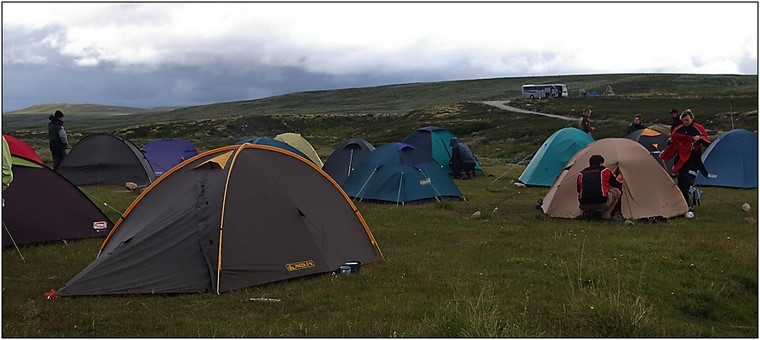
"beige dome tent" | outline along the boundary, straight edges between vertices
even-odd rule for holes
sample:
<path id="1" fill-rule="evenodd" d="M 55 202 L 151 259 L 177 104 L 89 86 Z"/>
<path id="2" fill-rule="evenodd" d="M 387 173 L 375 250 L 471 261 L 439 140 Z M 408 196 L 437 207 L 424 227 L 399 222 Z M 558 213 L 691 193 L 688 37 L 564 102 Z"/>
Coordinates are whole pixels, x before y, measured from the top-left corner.
<path id="1" fill-rule="evenodd" d="M 581 214 L 577 198 L 576 180 L 578 173 L 588 166 L 589 158 L 593 155 L 598 154 L 603 156 L 605 160 L 603 165 L 614 171 L 619 170 L 623 180 L 621 204 L 621 215 L 627 219 L 637 219 L 653 217 L 661 217 L 670 218 L 685 214 L 688 210 L 687 203 L 676 185 L 661 165 L 654 160 L 647 149 L 639 143 L 627 138 L 606 138 L 591 143 L 576 153 L 570 160 L 557 178 L 544 198 L 542 206 L 544 212 L 551 217 L 568 218 L 575 218 Z"/>
<path id="2" fill-rule="evenodd" d="M 303 153 L 316 164 L 320 169 L 323 165 L 323 162 L 320 158 L 315 150 L 310 143 L 299 134 L 295 133 L 284 133 L 276 136 L 274 139 L 279 141 L 284 142 L 292 146 Z"/>

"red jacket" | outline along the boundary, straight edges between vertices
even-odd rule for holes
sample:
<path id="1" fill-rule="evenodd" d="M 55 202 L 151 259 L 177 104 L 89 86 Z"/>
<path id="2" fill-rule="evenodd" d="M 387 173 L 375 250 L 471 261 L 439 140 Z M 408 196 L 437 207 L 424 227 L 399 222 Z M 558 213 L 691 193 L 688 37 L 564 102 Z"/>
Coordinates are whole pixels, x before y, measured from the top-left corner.
<path id="1" fill-rule="evenodd" d="M 697 150 L 701 149 L 701 144 L 704 143 L 709 145 L 710 141 L 705 129 L 701 124 L 696 123 L 692 123 L 692 126 L 697 130 L 691 129 L 690 128 L 687 134 L 678 132 L 683 130 L 684 124 L 680 125 L 673 130 L 670 135 L 672 142 L 661 152 L 660 157 L 664 162 L 667 162 L 677 154 L 678 156 L 678 161 L 673 165 L 672 173 L 678 173 L 682 166 L 688 161 L 692 154 L 692 150 Z M 692 137 L 697 135 L 701 138 L 695 142 Z"/>

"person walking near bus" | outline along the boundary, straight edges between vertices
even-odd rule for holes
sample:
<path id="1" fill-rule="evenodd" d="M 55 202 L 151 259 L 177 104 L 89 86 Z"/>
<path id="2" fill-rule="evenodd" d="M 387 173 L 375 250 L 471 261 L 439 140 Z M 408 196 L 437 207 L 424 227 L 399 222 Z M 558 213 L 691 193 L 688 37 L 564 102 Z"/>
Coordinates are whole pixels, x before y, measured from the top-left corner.
<path id="1" fill-rule="evenodd" d="M 672 170 L 672 176 L 677 177 L 677 186 L 682 193 L 691 211 L 693 210 L 694 200 L 689 198 L 689 194 L 690 188 L 694 185 L 698 170 L 703 176 L 708 177 L 708 173 L 701 159 L 702 154 L 701 149 L 702 146 L 709 146 L 711 142 L 704 127 L 700 124 L 694 122 L 694 115 L 692 111 L 688 109 L 681 113 L 680 119 L 682 124 L 674 128 L 669 137 L 669 145 L 660 153 L 660 158 L 665 162 L 669 161 L 672 157 L 677 157 Z"/>
<path id="2" fill-rule="evenodd" d="M 590 119 L 592 111 L 589 107 L 583 109 L 581 118 L 579 122 L 579 128 L 586 133 L 590 135 L 595 129 L 595 128 L 591 126 L 591 121 Z"/>
<path id="3" fill-rule="evenodd" d="M 53 168 L 55 171 L 66 155 L 66 150 L 68 147 L 68 143 L 67 134 L 63 126 L 63 121 L 64 115 L 62 111 L 58 110 L 53 115 L 49 116 L 50 123 L 48 124 L 49 146 L 53 159 Z"/>

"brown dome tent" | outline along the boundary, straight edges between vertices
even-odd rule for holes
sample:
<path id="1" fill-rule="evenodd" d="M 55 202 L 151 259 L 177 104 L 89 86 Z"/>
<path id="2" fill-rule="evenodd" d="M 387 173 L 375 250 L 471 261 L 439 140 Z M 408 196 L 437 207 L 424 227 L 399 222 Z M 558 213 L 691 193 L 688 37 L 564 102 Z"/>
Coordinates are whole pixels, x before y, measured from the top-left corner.
<path id="1" fill-rule="evenodd" d="M 624 181 L 622 190 L 621 205 L 621 215 L 627 219 L 637 219 L 655 217 L 671 218 L 685 214 L 688 210 L 687 203 L 676 185 L 662 166 L 651 156 L 649 151 L 639 143 L 627 138 L 606 138 L 591 143 L 576 153 L 570 160 L 552 185 L 549 191 L 543 200 L 542 209 L 548 216 L 562 218 L 575 218 L 581 214 L 577 198 L 576 180 L 578 173 L 588 166 L 590 156 L 597 154 L 602 155 L 605 160 L 603 165 L 614 171 L 619 170 Z"/>

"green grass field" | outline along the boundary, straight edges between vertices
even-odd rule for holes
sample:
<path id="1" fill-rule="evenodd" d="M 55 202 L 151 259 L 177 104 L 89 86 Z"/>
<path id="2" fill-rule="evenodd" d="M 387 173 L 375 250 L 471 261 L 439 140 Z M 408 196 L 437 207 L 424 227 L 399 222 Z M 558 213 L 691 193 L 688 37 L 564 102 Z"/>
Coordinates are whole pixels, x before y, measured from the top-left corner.
<path id="1" fill-rule="evenodd" d="M 360 273 L 347 276 L 324 274 L 217 294 L 146 295 L 75 297 L 45 300 L 42 295 L 51 289 L 57 289 L 94 259 L 101 240 L 86 240 L 22 247 L 25 264 L 13 248 L 3 250 L 3 335 L 9 337 L 271 337 L 693 337 L 757 337 L 757 224 L 744 222 L 745 217 L 756 217 L 757 190 L 706 188 L 696 219 L 674 218 L 665 223 L 637 223 L 629 227 L 621 222 L 581 221 L 549 218 L 533 207 L 549 188 L 517 188 L 509 183 L 521 172 L 521 168 L 488 164 L 486 171 L 505 175 L 457 182 L 468 201 L 412 206 L 360 202 L 356 203 L 376 238 L 386 261 L 361 267 Z M 136 194 L 113 187 L 86 188 L 95 202 L 123 211 Z M 257 297 L 276 298 L 279 302 L 248 301 Z M 754 209 L 747 214 L 739 207 L 747 201 Z M 483 212 L 480 219 L 470 218 L 474 210 Z M 490 214 L 494 207 L 499 208 L 496 216 Z"/>
<path id="2" fill-rule="evenodd" d="M 497 110 L 481 104 L 480 100 L 511 100 L 517 106 L 576 117 L 584 106 L 594 107 L 595 138 L 622 137 L 632 115 L 641 113 L 645 124 L 667 123 L 670 108 L 691 108 L 713 134 L 739 127 L 757 131 L 757 76 L 647 75 L 603 75 L 462 81 L 301 93 L 252 101 L 213 104 L 171 111 L 68 105 L 66 126 L 74 142 L 94 132 L 116 132 L 139 145 L 156 138 L 180 137 L 191 140 L 203 152 L 241 139 L 295 131 L 305 136 L 325 160 L 335 146 L 352 137 L 362 137 L 377 146 L 400 140 L 420 126 L 435 125 L 449 129 L 469 144 L 491 176 L 456 182 L 468 200 L 409 206 L 355 202 L 386 256 L 384 262 L 362 266 L 358 275 L 323 274 L 216 294 L 143 295 L 75 297 L 45 300 L 43 294 L 60 287 L 95 259 L 101 238 L 21 247 L 24 262 L 14 248 L 2 249 L 2 336 L 7 337 L 758 337 L 758 189 L 701 188 L 705 193 L 694 219 L 674 218 L 665 223 L 581 221 L 549 218 L 534 206 L 549 190 L 541 187 L 518 188 L 512 185 L 541 143 L 556 130 L 576 123 Z M 48 111 L 61 105 L 42 106 L 3 115 L 3 130 L 36 147 L 45 162 L 51 159 L 44 140 Z M 560 82 L 601 92 L 610 83 L 619 97 L 518 100 L 520 82 Z M 81 188 L 115 222 L 138 195 L 118 185 Z M 275 298 L 278 302 L 250 301 L 257 297 Z M 751 204 L 751 212 L 741 211 L 743 202 Z M 471 218 L 474 211 L 481 211 L 481 218 Z"/>

